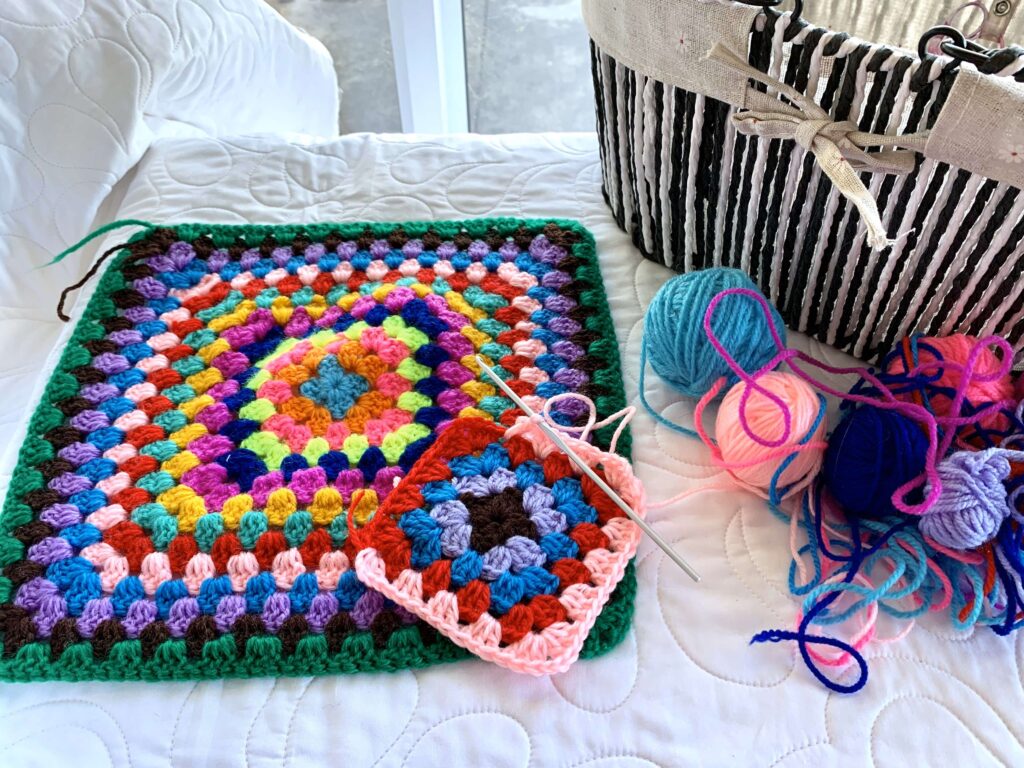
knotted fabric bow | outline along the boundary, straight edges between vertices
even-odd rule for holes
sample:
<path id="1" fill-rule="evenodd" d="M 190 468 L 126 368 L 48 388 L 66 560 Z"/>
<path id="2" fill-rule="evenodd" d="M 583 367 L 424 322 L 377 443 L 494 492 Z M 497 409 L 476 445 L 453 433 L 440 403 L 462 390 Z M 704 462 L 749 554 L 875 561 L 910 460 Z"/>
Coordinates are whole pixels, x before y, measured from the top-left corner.
<path id="1" fill-rule="evenodd" d="M 790 139 L 812 152 L 822 170 L 841 193 L 855 205 L 867 227 L 867 242 L 872 249 L 882 249 L 896 242 L 887 237 L 875 201 L 859 177 L 858 172 L 908 173 L 914 170 L 917 150 L 923 150 L 928 134 L 924 132 L 895 136 L 860 131 L 853 121 L 834 121 L 822 107 L 797 90 L 750 65 L 732 50 L 719 43 L 708 53 L 708 58 L 767 86 L 778 93 L 778 98 L 750 87 L 745 93 L 745 107 L 732 115 L 731 120 L 740 133 L 774 139 Z M 880 151 L 868 153 L 866 147 L 880 147 Z"/>

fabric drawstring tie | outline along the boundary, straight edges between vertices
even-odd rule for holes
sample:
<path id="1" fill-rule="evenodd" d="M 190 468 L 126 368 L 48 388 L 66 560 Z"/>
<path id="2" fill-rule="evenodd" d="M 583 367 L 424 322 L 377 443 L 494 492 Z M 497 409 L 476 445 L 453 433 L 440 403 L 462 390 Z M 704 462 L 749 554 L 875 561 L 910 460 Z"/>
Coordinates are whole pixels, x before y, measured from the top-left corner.
<path id="1" fill-rule="evenodd" d="M 739 133 L 774 139 L 793 140 L 812 153 L 822 170 L 835 186 L 857 209 L 867 228 L 867 243 L 872 249 L 879 250 L 892 245 L 896 241 L 887 237 L 876 202 L 857 174 L 862 171 L 904 174 L 915 170 L 917 150 L 923 150 L 928 137 L 927 131 L 897 136 L 862 132 L 853 121 L 834 121 L 824 109 L 799 91 L 750 65 L 732 50 L 718 42 L 706 57 L 777 91 L 779 98 L 752 88 L 746 89 L 744 108 L 732 114 L 731 121 Z M 866 147 L 880 147 L 880 151 L 868 153 Z"/>

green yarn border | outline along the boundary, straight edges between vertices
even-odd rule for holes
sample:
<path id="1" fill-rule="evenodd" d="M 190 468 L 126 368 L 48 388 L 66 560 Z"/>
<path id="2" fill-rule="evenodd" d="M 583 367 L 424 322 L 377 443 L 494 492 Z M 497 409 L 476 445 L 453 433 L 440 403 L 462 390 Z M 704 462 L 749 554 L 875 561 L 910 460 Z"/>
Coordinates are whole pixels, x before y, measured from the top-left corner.
<path id="1" fill-rule="evenodd" d="M 131 680 L 154 681 L 390 671 L 422 667 L 470 658 L 468 651 L 441 637 L 426 645 L 416 626 L 395 630 L 383 648 L 375 647 L 370 631 L 361 631 L 346 637 L 337 653 L 329 653 L 325 636 L 312 634 L 300 639 L 293 654 L 284 657 L 280 639 L 272 635 L 250 637 L 241 657 L 230 633 L 204 644 L 200 657 L 188 657 L 185 639 L 170 639 L 160 644 L 150 659 L 143 659 L 140 640 L 124 640 L 114 644 L 106 658 L 95 659 L 91 643 L 83 641 L 69 646 L 54 660 L 47 642 L 26 643 L 13 655 L 0 658 L 0 680 L 18 682 L 49 680 Z M 595 400 L 601 418 L 626 406 L 617 342 L 592 235 L 578 221 L 563 219 L 486 218 L 460 221 L 420 221 L 396 223 L 332 223 L 264 225 L 163 224 L 187 241 L 206 234 L 221 248 L 241 237 L 256 242 L 269 234 L 283 241 L 302 233 L 317 242 L 333 232 L 348 240 L 369 231 L 381 238 L 401 226 L 410 237 L 420 237 L 430 229 L 446 240 L 463 233 L 475 238 L 494 233 L 511 236 L 522 227 L 535 236 L 551 223 L 580 236 L 571 253 L 581 261 L 574 276 L 594 286 L 581 294 L 581 303 L 591 309 L 584 326 L 600 335 L 586 350 L 607 364 L 592 377 L 608 392 Z M 32 415 L 0 516 L 0 569 L 25 557 L 25 546 L 11 534 L 14 529 L 33 520 L 33 511 L 22 499 L 26 493 L 44 486 L 43 476 L 34 467 L 55 456 L 51 445 L 39 436 L 65 420 L 53 403 L 78 393 L 78 383 L 69 371 L 92 360 L 83 344 L 106 335 L 100 321 L 117 313 L 110 294 L 125 287 L 121 268 L 129 253 L 122 250 L 108 266 L 67 343 Z M 630 562 L 621 581 L 590 632 L 580 656 L 589 659 L 604 654 L 620 643 L 631 627 L 637 583 L 634 564 Z M 10 579 L 0 574 L 0 603 L 9 602 L 14 588 Z M 621 436 L 616 451 L 629 459 L 631 448 L 629 428 Z M 606 447 L 614 429 L 614 425 L 595 431 L 595 441 Z M 126 244 L 145 239 L 158 224 L 135 233 Z"/>

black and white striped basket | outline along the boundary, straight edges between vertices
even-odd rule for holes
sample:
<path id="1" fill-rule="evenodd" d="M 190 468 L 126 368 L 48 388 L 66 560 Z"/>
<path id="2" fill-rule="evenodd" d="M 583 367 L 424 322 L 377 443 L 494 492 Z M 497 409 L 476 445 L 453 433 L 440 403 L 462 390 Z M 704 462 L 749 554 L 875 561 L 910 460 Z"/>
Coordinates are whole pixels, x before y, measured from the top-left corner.
<path id="1" fill-rule="evenodd" d="M 929 2 L 886 3 L 868 33 L 896 40 L 897 46 L 868 42 L 797 17 L 719 0 L 584 0 L 584 12 L 592 39 L 592 61 L 605 196 L 617 220 L 646 257 L 682 272 L 717 265 L 736 266 L 751 275 L 792 327 L 866 359 L 876 359 L 909 333 L 1003 335 L 1018 347 L 1024 336 L 1024 89 L 1024 49 L 1004 46 L 975 67 L 948 56 L 913 53 L 922 32 L 951 13 L 946 3 Z M 749 27 L 739 33 L 747 48 L 736 52 L 753 67 L 798 91 L 823 109 L 832 121 L 853 121 L 859 131 L 873 134 L 922 136 L 907 173 L 861 172 L 858 177 L 875 202 L 890 246 L 877 250 L 869 246 L 859 209 L 827 178 L 814 154 L 795 141 L 738 132 L 735 118 L 745 105 L 712 97 L 700 88 L 707 74 L 691 74 L 728 25 L 750 10 Z M 981 115 L 976 99 L 957 93 L 957 141 L 968 135 L 971 161 L 964 167 L 944 124 L 941 137 L 921 132 L 935 127 L 958 81 L 970 72 L 971 82 L 996 83 L 1016 103 L 995 115 Z M 808 1 L 806 12 L 840 7 L 839 3 Z M 777 93 L 744 77 L 744 86 L 769 94 Z M 672 45 L 679 49 L 679 74 L 673 70 Z M 846 3 L 871 17 L 870 4 Z M 1007 27 L 1024 33 L 1024 17 Z M 992 157 L 976 159 L 979 145 Z M 650 51 L 635 43 L 647 38 Z"/>

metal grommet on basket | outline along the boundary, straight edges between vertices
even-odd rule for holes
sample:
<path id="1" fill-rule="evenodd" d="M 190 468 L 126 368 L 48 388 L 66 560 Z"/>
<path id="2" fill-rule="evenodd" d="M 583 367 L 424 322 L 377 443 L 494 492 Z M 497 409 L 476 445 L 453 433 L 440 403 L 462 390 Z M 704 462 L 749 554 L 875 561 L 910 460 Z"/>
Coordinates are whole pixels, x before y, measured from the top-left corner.
<path id="1" fill-rule="evenodd" d="M 929 58 L 928 45 L 933 39 L 940 38 L 948 38 L 953 41 L 954 45 L 962 47 L 966 47 L 966 39 L 963 33 L 958 29 L 954 27 L 946 25 L 939 25 L 931 28 L 925 32 L 919 40 L 918 49 L 918 58 L 925 59 Z"/>
<path id="2" fill-rule="evenodd" d="M 940 51 L 954 60 L 954 68 L 964 61 L 980 68 L 985 65 L 996 51 L 982 46 L 972 41 L 966 39 L 962 31 L 954 27 L 942 25 L 927 30 L 921 37 L 918 47 L 918 54 L 921 59 L 929 57 L 928 45 L 933 39 L 943 37 L 948 39 L 939 44 Z"/>

